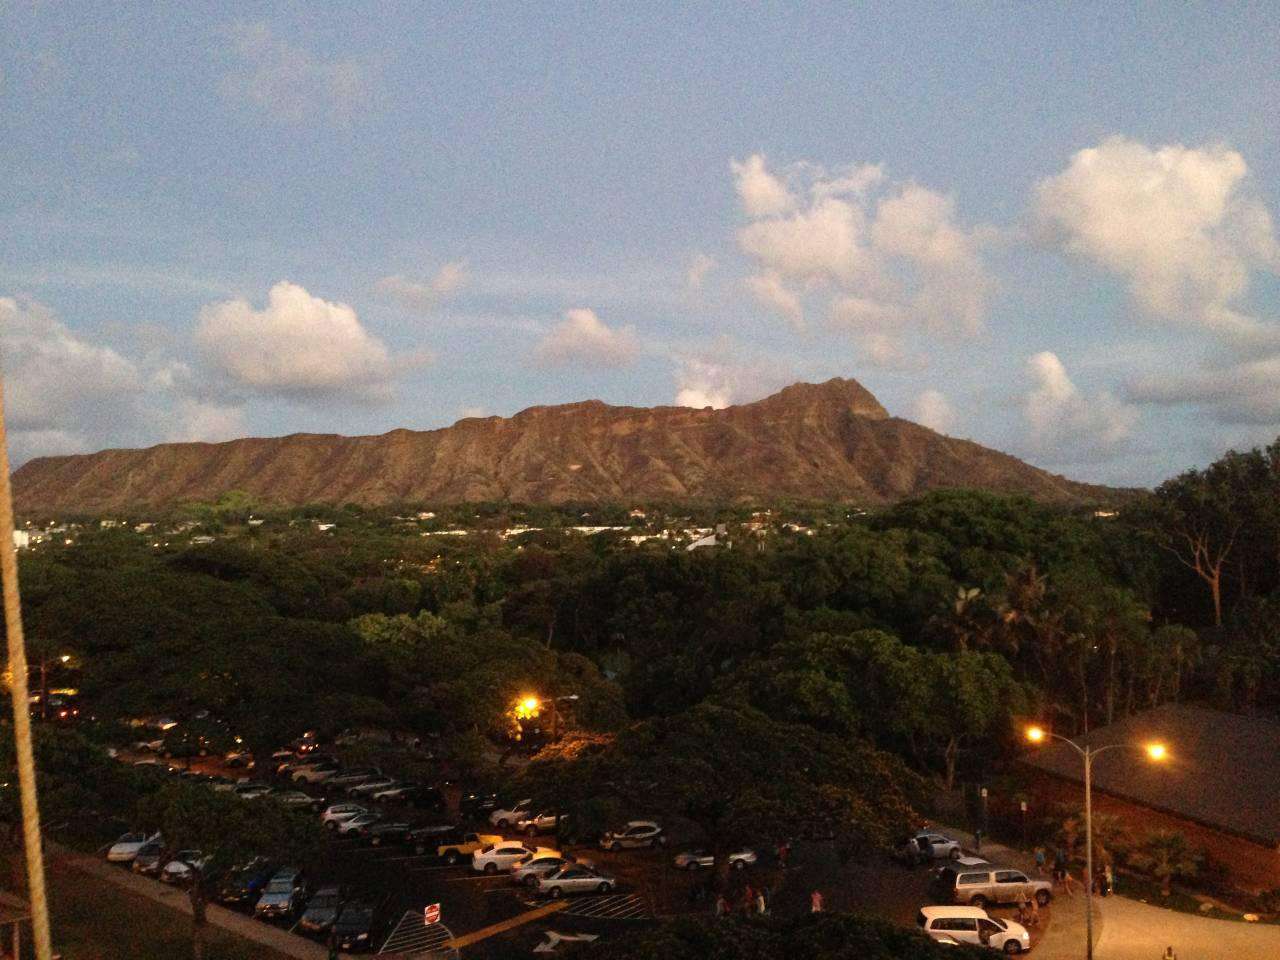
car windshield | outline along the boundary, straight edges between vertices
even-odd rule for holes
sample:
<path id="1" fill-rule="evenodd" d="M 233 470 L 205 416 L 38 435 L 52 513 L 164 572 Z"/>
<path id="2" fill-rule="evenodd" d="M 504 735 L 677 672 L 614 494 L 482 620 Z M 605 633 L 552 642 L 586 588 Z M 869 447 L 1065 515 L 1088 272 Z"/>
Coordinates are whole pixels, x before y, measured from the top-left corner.
<path id="1" fill-rule="evenodd" d="M 340 916 L 339 923 L 344 926 L 359 928 L 367 926 L 372 922 L 373 911 L 371 907 L 360 906 L 358 907 L 345 909 Z"/>
<path id="2" fill-rule="evenodd" d="M 319 894 L 313 898 L 308 905 L 308 909 L 312 910 L 321 909 L 330 909 L 337 906 L 341 900 L 337 894 Z"/>
<path id="3" fill-rule="evenodd" d="M 292 881 L 288 880 L 272 880 L 268 885 L 266 889 L 266 893 L 271 894 L 287 893 L 291 892 L 293 888 Z"/>

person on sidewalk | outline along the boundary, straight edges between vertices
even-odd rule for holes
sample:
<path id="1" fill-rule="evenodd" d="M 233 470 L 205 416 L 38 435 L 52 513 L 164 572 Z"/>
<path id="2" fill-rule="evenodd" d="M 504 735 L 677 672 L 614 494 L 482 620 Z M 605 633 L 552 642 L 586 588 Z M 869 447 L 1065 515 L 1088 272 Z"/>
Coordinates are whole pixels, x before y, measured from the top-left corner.
<path id="1" fill-rule="evenodd" d="M 1046 853 L 1043 846 L 1037 846 L 1034 851 L 1034 856 L 1037 876 L 1042 878 L 1043 876 L 1046 863 Z"/>
<path id="2" fill-rule="evenodd" d="M 810 912 L 815 914 L 824 912 L 825 905 L 823 895 L 818 889 L 812 891 L 810 899 Z"/>
<path id="3" fill-rule="evenodd" d="M 1068 896 L 1074 898 L 1074 881 L 1070 870 L 1064 866 L 1062 873 L 1062 881 Z"/>
<path id="4" fill-rule="evenodd" d="M 715 903 L 715 915 L 717 919 L 721 919 L 725 917 L 729 914 L 730 910 L 729 902 L 725 897 L 723 893 L 717 896 Z"/>

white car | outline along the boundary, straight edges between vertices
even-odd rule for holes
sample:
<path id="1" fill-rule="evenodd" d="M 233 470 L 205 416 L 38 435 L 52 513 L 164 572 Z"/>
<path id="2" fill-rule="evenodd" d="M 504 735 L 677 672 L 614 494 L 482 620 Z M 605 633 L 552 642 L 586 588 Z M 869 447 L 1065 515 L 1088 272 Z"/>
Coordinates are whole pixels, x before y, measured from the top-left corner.
<path id="1" fill-rule="evenodd" d="M 535 848 L 518 841 L 504 841 L 500 843 L 488 845 L 474 852 L 472 861 L 473 869 L 479 872 L 492 873 L 509 870 L 516 862 L 531 854 L 550 855 L 558 855 L 557 851 L 546 848 Z"/>
<path id="2" fill-rule="evenodd" d="M 600 840 L 601 849 L 616 851 L 628 848 L 664 846 L 667 841 L 661 826 L 651 821 L 631 821 L 619 830 L 605 833 Z"/>
<path id="3" fill-rule="evenodd" d="M 554 833 L 558 828 L 559 824 L 568 820 L 568 815 L 561 816 L 553 812 L 543 811 L 522 816 L 516 821 L 515 827 L 518 832 L 531 836 L 541 833 Z"/>
<path id="4" fill-rule="evenodd" d="M 396 785 L 397 781 L 391 777 L 382 776 L 348 787 L 345 792 L 351 796 L 369 798 L 376 792 L 390 788 Z"/>
<path id="5" fill-rule="evenodd" d="M 490 813 L 489 822 L 494 826 L 502 830 L 507 830 L 514 824 L 531 813 L 532 799 L 524 799 L 509 807 L 501 807 L 494 810 Z"/>
<path id="6" fill-rule="evenodd" d="M 164 866 L 159 877 L 162 882 L 174 884 L 186 882 L 192 877 L 193 869 L 202 870 L 207 865 L 211 858 L 196 850 L 185 850 L 177 853 L 171 861 Z"/>
<path id="7" fill-rule="evenodd" d="M 106 854 L 106 858 L 109 862 L 122 863 L 131 862 L 137 855 L 142 846 L 150 842 L 161 842 L 161 837 L 159 833 L 148 836 L 142 833 L 129 833 L 122 836 L 113 844 L 109 848 Z"/>
<path id="8" fill-rule="evenodd" d="M 1030 949 L 1030 934 L 1023 926 L 1013 921 L 989 917 L 984 909 L 967 906 L 925 906 L 918 913 L 917 923 L 930 938 L 942 942 L 960 943 L 984 946 L 1010 954 L 1017 954 Z"/>
<path id="9" fill-rule="evenodd" d="M 531 853 L 521 858 L 511 865 L 510 870 L 513 882 L 519 885 L 535 886 L 541 877 L 549 875 L 574 862 L 565 855 L 553 853 Z M 586 867 L 592 864 L 582 862 Z"/>
<path id="10" fill-rule="evenodd" d="M 321 783 L 335 776 L 341 771 L 336 764 L 326 763 L 313 766 L 307 766 L 293 771 L 291 776 L 292 782 L 314 784 Z"/>
<path id="11" fill-rule="evenodd" d="M 939 859 L 959 859 L 963 854 L 960 841 L 936 832 L 921 832 L 908 838 L 898 849 L 899 856 L 911 863 L 916 863 Z"/>
<path id="12" fill-rule="evenodd" d="M 320 814 L 320 822 L 331 829 L 337 829 L 342 822 L 351 818 L 369 812 L 366 808 L 358 804 L 352 803 L 342 803 L 331 805 Z"/>
<path id="13" fill-rule="evenodd" d="M 690 871 L 714 866 L 715 859 L 712 853 L 704 849 L 697 849 L 692 851 L 682 852 L 675 857 L 673 863 L 676 868 Z M 728 854 L 727 861 L 732 869 L 739 870 L 756 863 L 758 858 L 755 850 L 744 848 Z"/>
<path id="14" fill-rule="evenodd" d="M 556 899 L 569 893 L 583 893 L 590 892 L 604 894 L 611 892 L 616 884 L 615 878 L 592 868 L 578 864 L 571 864 L 548 876 L 541 878 L 538 883 L 538 892 Z"/>
<path id="15" fill-rule="evenodd" d="M 255 783 L 245 783 L 243 784 L 238 784 L 231 789 L 234 794 L 242 799 L 254 799 L 271 794 L 273 792 L 271 787 L 265 784 Z"/>
<path id="16" fill-rule="evenodd" d="M 336 828 L 338 835 L 353 835 L 358 836 L 362 834 L 366 828 L 382 819 L 381 814 L 367 812 L 353 816 L 338 823 Z"/>

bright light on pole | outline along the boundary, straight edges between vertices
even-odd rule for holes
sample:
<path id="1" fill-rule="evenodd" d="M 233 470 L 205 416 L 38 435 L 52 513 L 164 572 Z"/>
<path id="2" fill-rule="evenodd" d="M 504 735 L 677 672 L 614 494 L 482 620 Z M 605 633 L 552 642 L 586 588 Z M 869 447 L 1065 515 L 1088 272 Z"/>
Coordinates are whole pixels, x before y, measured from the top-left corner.
<path id="1" fill-rule="evenodd" d="M 1092 901 L 1093 875 L 1092 801 L 1092 770 L 1094 757 L 1108 749 L 1125 748 L 1140 749 L 1152 761 L 1161 762 L 1167 759 L 1168 753 L 1166 745 L 1160 742 L 1153 742 L 1142 745 L 1124 742 L 1107 744 L 1096 748 L 1086 744 L 1082 746 L 1070 739 L 1037 726 L 1030 726 L 1024 731 L 1029 742 L 1039 744 L 1050 738 L 1062 741 L 1076 751 L 1082 757 L 1084 777 L 1084 799 L 1086 855 L 1086 875 L 1083 883 L 1086 901 L 1086 960 L 1093 960 L 1093 924 Z"/>

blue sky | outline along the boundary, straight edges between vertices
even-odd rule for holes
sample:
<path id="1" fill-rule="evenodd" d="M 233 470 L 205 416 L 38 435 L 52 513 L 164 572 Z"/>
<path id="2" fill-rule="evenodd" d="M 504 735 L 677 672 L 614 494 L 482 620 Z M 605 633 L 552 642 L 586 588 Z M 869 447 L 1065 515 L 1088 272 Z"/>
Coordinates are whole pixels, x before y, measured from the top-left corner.
<path id="1" fill-rule="evenodd" d="M 59 5 L 17 2 L 0 9 L 0 244 L 0 331 L 15 459 L 123 445 L 302 431 L 356 433 L 447 425 L 460 417 L 595 397 L 622 404 L 749 402 L 795 379 L 860 379 L 894 412 L 1081 479 L 1144 484 L 1280 433 L 1280 247 L 1276 241 L 1280 12 L 1276 5 L 895 4 L 851 10 L 847 4 L 312 4 Z"/>

